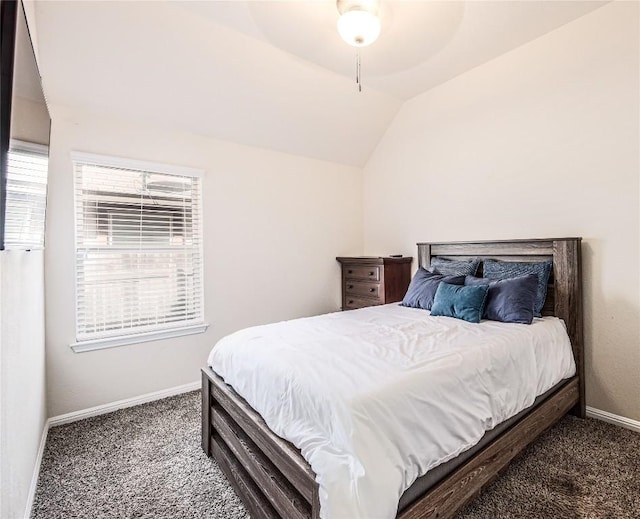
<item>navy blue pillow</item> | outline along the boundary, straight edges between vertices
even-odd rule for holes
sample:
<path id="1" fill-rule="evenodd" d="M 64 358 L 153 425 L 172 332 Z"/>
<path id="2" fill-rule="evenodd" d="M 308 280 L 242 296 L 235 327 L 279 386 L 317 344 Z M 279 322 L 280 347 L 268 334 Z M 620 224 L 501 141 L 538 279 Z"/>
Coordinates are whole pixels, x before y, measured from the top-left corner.
<path id="1" fill-rule="evenodd" d="M 443 281 L 451 284 L 460 285 L 464 285 L 464 276 L 446 276 L 432 273 L 421 267 L 420 267 L 415 274 L 402 301 L 401 305 L 414 308 L 421 308 L 427 310 L 431 309 L 438 286 Z"/>
<path id="2" fill-rule="evenodd" d="M 439 257 L 435 257 L 431 259 L 430 270 L 431 272 L 439 274 L 457 276 L 464 276 L 469 275 L 474 276 L 480 264 L 481 260 L 477 258 L 469 260 L 451 260 Z"/>
<path id="3" fill-rule="evenodd" d="M 533 274 L 537 276 L 538 283 L 536 301 L 534 308 L 534 315 L 539 318 L 545 302 L 548 282 L 552 266 L 552 260 L 541 262 L 508 262 L 492 260 L 485 260 L 483 264 L 483 277 L 490 279 L 506 279 L 520 277 L 526 275 Z"/>
<path id="4" fill-rule="evenodd" d="M 483 319 L 512 323 L 531 324 L 533 318 L 538 286 L 538 277 L 532 274 L 516 278 L 497 280 L 467 276 L 465 280 L 465 286 L 480 285 L 488 285 L 489 289 L 483 315 Z"/>
<path id="5" fill-rule="evenodd" d="M 440 283 L 436 292 L 433 305 L 431 311 L 431 316 L 446 316 L 461 319 L 473 323 L 479 323 L 482 317 L 489 287 L 487 285 L 459 286 L 446 283 Z"/>

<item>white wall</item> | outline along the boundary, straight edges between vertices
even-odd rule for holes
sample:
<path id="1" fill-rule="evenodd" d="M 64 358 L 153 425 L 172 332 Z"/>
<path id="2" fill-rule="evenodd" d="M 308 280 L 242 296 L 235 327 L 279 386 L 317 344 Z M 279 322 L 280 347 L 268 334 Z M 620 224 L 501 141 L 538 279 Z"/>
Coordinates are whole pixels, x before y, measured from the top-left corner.
<path id="1" fill-rule="evenodd" d="M 46 419 L 45 388 L 44 311 L 43 251 L 1 251 L 0 256 L 0 456 L 2 460 L 0 471 L 0 517 L 10 519 L 24 517 L 41 438 Z"/>
<path id="2" fill-rule="evenodd" d="M 335 256 L 362 253 L 362 174 L 360 169 L 170 131 L 68 112 L 53 106 L 45 263 L 46 297 L 47 388 L 50 417 L 196 381 L 208 353 L 219 337 L 246 326 L 338 310 L 340 303 L 340 272 Z M 204 169 L 205 312 L 210 328 L 205 334 L 76 354 L 68 347 L 75 339 L 74 295 L 73 177 L 69 153 L 74 150 L 194 167 Z"/>
<path id="3" fill-rule="evenodd" d="M 588 405 L 636 420 L 640 420 L 640 393 L 639 206 L 639 43 L 638 2 L 618 2 L 608 5 L 406 102 L 367 164 L 364 175 L 365 252 L 391 251 L 415 255 L 416 241 L 583 236 L 587 393 Z"/>

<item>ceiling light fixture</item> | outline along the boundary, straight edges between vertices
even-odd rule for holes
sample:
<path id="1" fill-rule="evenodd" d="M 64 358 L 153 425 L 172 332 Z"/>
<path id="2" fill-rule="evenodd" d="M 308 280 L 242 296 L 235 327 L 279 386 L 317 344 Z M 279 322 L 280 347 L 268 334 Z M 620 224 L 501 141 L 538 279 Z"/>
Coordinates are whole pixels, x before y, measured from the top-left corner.
<path id="1" fill-rule="evenodd" d="M 337 0 L 337 7 L 340 14 L 337 24 L 337 28 L 340 35 L 346 43 L 356 47 L 362 47 L 367 46 L 374 42 L 379 36 L 381 29 L 380 19 L 378 17 L 378 2 L 375 0 Z"/>
<path id="2" fill-rule="evenodd" d="M 338 19 L 337 26 L 338 31 L 343 40 L 350 45 L 357 47 L 364 47 L 369 45 L 377 39 L 381 31 L 381 25 L 379 17 L 378 19 L 379 0 L 337 0 L 337 8 L 340 15 Z M 362 92 L 361 77 L 361 63 L 359 53 L 356 56 L 356 82 L 359 92 Z"/>

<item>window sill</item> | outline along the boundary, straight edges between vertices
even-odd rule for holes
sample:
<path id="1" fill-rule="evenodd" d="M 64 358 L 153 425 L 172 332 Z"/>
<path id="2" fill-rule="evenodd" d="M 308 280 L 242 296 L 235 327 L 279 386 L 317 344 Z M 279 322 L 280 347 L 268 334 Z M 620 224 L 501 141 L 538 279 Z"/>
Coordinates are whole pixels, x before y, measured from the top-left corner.
<path id="1" fill-rule="evenodd" d="M 195 334 L 204 333 L 208 327 L 207 323 L 202 325 L 187 326 L 183 327 L 136 334 L 125 335 L 77 342 L 70 344 L 71 349 L 76 353 L 91 351 L 151 341 L 166 339 Z"/>

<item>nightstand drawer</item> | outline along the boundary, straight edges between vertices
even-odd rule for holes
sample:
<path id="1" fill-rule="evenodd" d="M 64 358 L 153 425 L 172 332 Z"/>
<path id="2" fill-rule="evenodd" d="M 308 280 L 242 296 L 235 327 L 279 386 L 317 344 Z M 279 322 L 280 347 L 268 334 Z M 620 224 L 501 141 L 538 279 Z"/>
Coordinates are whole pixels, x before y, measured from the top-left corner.
<path id="1" fill-rule="evenodd" d="M 352 295 L 361 296 L 366 296 L 374 298 L 379 298 L 380 283 L 347 280 L 346 279 L 344 288 L 345 292 L 348 296 Z"/>
<path id="2" fill-rule="evenodd" d="M 345 305 L 343 310 L 348 310 L 362 308 L 371 306 L 380 305 L 382 302 L 376 299 L 371 299 L 362 297 L 352 296 L 346 296 L 345 301 Z"/>
<path id="3" fill-rule="evenodd" d="M 344 273 L 345 278 L 354 279 L 363 279 L 375 281 L 380 281 L 380 267 L 374 265 L 372 266 L 346 266 Z"/>

